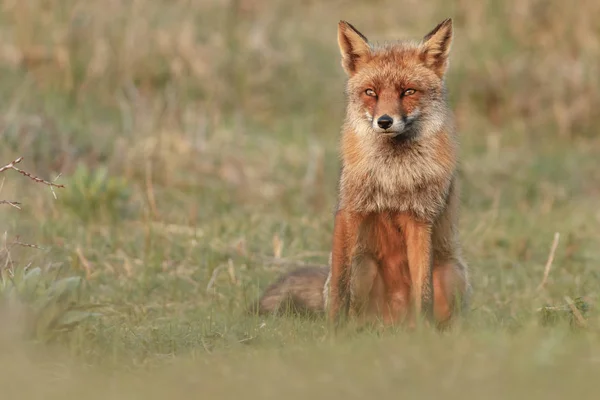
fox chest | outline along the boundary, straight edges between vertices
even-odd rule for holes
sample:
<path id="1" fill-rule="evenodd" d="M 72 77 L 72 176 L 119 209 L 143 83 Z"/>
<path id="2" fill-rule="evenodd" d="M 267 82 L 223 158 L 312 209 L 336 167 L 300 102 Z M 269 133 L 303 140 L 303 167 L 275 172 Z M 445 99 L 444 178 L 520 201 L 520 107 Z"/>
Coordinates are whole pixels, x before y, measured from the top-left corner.
<path id="1" fill-rule="evenodd" d="M 402 260 L 406 259 L 406 242 L 405 233 L 403 227 L 403 221 L 412 218 L 408 213 L 385 212 L 381 213 L 375 213 L 363 214 L 358 217 L 357 236 L 356 241 L 362 249 L 375 258 L 378 262 L 389 263 L 396 265 L 400 265 Z"/>
<path id="2" fill-rule="evenodd" d="M 340 195 L 340 205 L 344 208 L 357 212 L 366 213 L 378 213 L 382 212 L 409 213 L 421 219 L 432 220 L 444 209 L 447 195 L 450 184 L 450 179 L 432 174 L 427 175 L 413 169 L 404 170 L 400 168 L 369 171 L 344 171 L 341 182 Z"/>

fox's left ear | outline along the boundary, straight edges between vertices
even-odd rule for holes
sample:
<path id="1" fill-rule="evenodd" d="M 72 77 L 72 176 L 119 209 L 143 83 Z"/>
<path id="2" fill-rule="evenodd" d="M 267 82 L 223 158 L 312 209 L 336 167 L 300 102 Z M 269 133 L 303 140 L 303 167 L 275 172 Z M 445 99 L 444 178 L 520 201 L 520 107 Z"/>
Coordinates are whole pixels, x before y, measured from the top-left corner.
<path id="1" fill-rule="evenodd" d="M 423 38 L 422 51 L 422 56 L 424 63 L 436 73 L 440 78 L 444 76 L 448 65 L 448 60 L 453 36 L 452 19 L 448 18 L 439 24 L 429 33 Z"/>

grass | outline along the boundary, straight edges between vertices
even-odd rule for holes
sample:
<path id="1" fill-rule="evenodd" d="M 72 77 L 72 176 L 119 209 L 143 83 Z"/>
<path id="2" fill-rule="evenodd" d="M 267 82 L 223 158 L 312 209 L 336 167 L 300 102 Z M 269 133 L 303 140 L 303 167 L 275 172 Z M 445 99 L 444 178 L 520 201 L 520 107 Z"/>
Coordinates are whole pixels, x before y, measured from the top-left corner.
<path id="1" fill-rule="evenodd" d="M 154 398 L 183 395 L 191 390 L 207 397 L 281 398 L 394 396 L 465 398 L 593 398 L 600 354 L 598 299 L 600 150 L 599 88 L 598 3 L 584 0 L 576 7 L 560 2 L 390 2 L 285 2 L 281 0 L 195 1 L 95 1 L 0 1 L 0 110 L 1 166 L 22 155 L 21 169 L 66 186 L 52 192 L 13 171 L 3 171 L 0 198 L 21 202 L 21 210 L 0 204 L 0 224 L 9 245 L 15 238 L 42 248 L 10 246 L 12 267 L 39 266 L 50 279 L 77 275 L 85 281 L 79 302 L 98 305 L 101 314 L 50 341 L 23 339 L 19 309 L 9 307 L 0 330 L 0 383 L 10 398 Z M 286 267 L 265 261 L 280 253 L 283 260 L 327 263 L 338 172 L 337 142 L 344 111 L 343 78 L 335 36 L 338 19 L 347 19 L 370 38 L 379 40 L 421 36 L 448 15 L 455 19 L 456 29 L 448 85 L 461 136 L 462 211 L 460 229 L 475 291 L 469 317 L 451 333 L 364 332 L 331 339 L 323 321 L 244 317 L 243 308 Z M 583 328 L 570 327 L 567 320 L 544 327 L 536 310 L 546 304 L 563 305 L 566 299 L 584 298 L 591 306 Z M 546 285 L 538 290 L 556 231 L 560 237 Z"/>

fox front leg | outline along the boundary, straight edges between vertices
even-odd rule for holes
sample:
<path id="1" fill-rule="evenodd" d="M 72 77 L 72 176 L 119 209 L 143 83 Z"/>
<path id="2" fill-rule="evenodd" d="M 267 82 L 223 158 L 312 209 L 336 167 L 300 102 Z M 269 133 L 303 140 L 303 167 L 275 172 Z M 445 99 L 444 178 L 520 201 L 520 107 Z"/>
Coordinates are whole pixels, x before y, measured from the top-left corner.
<path id="1" fill-rule="evenodd" d="M 333 242 L 331 256 L 331 267 L 329 280 L 328 301 L 328 309 L 327 311 L 330 323 L 336 328 L 340 322 L 340 317 L 346 317 L 349 300 L 348 279 L 349 270 L 346 240 L 347 233 L 346 224 L 343 212 L 337 211 L 334 223 Z"/>
<path id="2" fill-rule="evenodd" d="M 430 320 L 433 315 L 433 282 L 432 278 L 433 260 L 432 254 L 431 225 L 417 220 L 413 218 L 404 218 L 402 222 L 406 240 L 407 256 L 410 275 L 413 310 L 416 317 L 424 316 Z"/>

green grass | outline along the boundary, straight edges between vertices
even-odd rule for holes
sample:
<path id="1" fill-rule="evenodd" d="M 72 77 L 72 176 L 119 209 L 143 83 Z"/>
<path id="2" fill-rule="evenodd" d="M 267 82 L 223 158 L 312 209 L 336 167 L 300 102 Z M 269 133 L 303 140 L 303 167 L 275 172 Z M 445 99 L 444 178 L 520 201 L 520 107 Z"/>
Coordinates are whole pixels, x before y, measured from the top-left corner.
<path id="1" fill-rule="evenodd" d="M 372 397 L 519 398 L 597 398 L 595 379 L 600 371 L 599 263 L 600 259 L 600 189 L 599 95 L 596 2 L 590 0 L 577 7 L 550 1 L 546 7 L 527 0 L 521 9 L 510 3 L 435 2 L 415 8 L 414 2 L 376 2 L 388 12 L 372 19 L 374 6 L 358 2 L 289 4 L 282 1 L 196 2 L 116 1 L 109 11 L 101 1 L 2 2 L 0 58 L 0 166 L 22 155 L 21 169 L 51 181 L 61 172 L 56 195 L 12 171 L 4 171 L 0 199 L 20 201 L 22 210 L 0 204 L 1 249 L 15 238 L 43 249 L 15 245 L 0 253 L 1 266 L 40 266 L 49 280 L 77 274 L 85 281 L 78 303 L 98 305 L 101 314 L 50 341 L 22 336 L 27 308 L 4 307 L 0 327 L 0 385 L 7 398 L 104 398 L 124 399 L 199 396 L 210 398 L 368 398 Z M 338 171 L 337 142 L 344 111 L 343 78 L 336 42 L 336 21 L 346 18 L 371 38 L 419 37 L 448 15 L 455 17 L 456 30 L 448 85 L 461 136 L 461 236 L 475 291 L 468 317 L 451 332 L 346 332 L 332 339 L 323 320 L 244 316 L 244 307 L 286 268 L 266 261 L 276 253 L 274 241 L 281 241 L 283 259 L 326 263 L 330 246 Z M 560 305 L 582 296 L 591 306 L 584 327 L 570 326 L 567 320 L 544 326 L 537 310 L 546 304 Z M 546 286 L 538 291 L 555 233 L 561 234 Z"/>

